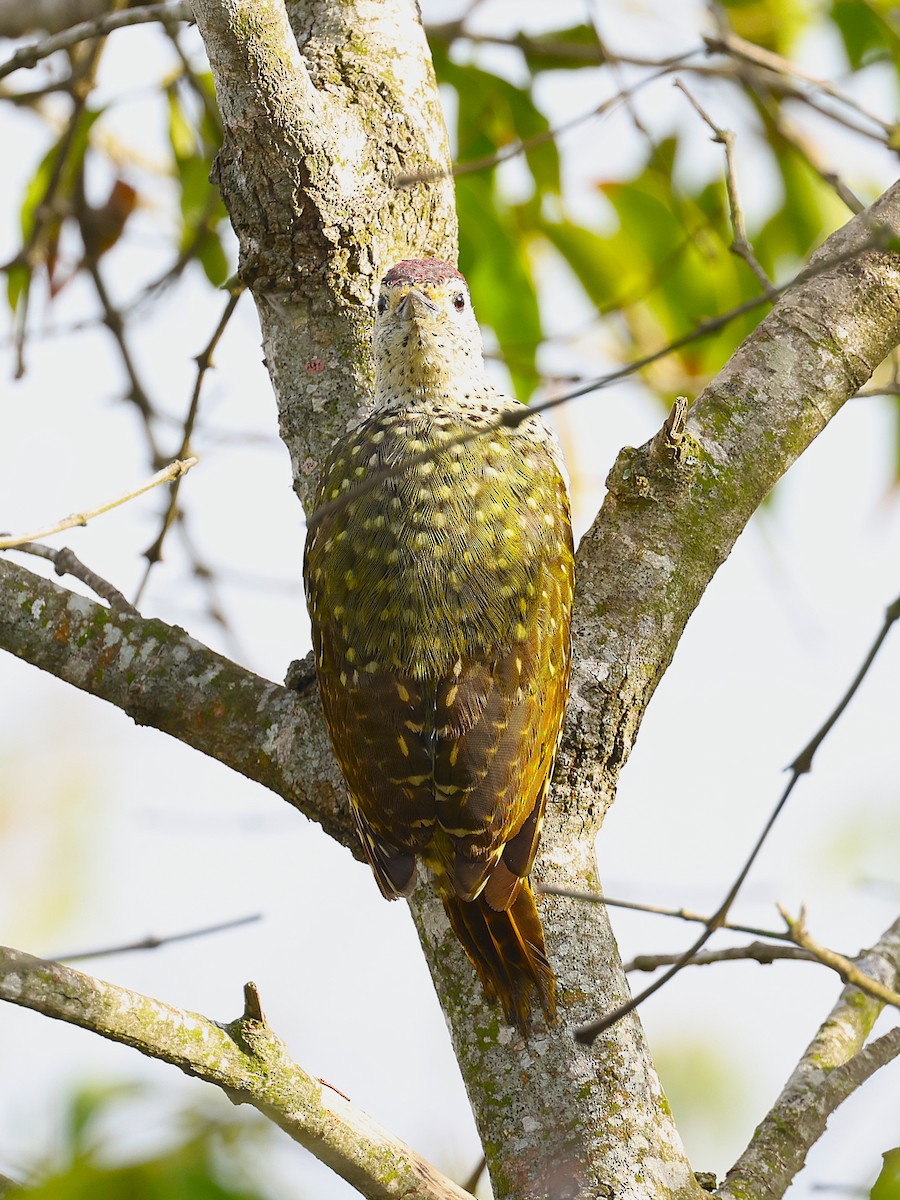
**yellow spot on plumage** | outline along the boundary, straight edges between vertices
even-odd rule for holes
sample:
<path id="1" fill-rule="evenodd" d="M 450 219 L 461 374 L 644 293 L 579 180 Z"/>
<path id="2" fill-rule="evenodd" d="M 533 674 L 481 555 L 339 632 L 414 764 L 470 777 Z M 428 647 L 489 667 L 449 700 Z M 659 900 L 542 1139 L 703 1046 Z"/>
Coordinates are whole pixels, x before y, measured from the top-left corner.
<path id="1" fill-rule="evenodd" d="M 407 703 L 410 701 L 410 694 L 405 685 L 398 681 L 395 681 L 395 686 L 399 697 L 402 702 Z"/>
<path id="2" fill-rule="evenodd" d="M 458 685 L 454 684 L 448 691 L 446 697 L 446 705 L 448 708 L 453 706 L 456 700 L 458 692 Z"/>
<path id="3" fill-rule="evenodd" d="M 399 748 L 404 757 L 409 757 L 409 750 L 408 745 L 403 735 L 398 735 L 397 742 Z"/>

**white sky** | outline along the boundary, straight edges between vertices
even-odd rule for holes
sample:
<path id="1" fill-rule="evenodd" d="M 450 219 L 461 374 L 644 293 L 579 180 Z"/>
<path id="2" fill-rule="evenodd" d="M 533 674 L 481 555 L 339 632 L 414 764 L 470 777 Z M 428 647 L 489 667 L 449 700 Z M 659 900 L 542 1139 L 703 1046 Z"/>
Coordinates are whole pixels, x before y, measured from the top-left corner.
<path id="1" fill-rule="evenodd" d="M 257 980 L 270 1021 L 305 1069 L 328 1080 L 451 1174 L 464 1178 L 479 1155 L 473 1128 L 440 1013 L 404 905 L 382 903 L 368 872 L 275 796 L 9 657 L 0 660 L 0 915 L 3 941 L 40 954 L 172 932 L 258 911 L 265 921 L 225 935 L 87 965 L 99 975 L 225 1021 L 238 1014 L 244 980 Z M 707 592 L 650 709 L 597 848 L 607 893 L 707 911 L 717 904 L 784 784 L 781 769 L 812 734 L 852 676 L 900 584 L 900 514 L 889 484 L 896 454 L 896 429 L 886 402 L 856 401 L 847 407 L 780 486 L 768 512 L 751 526 Z M 206 561 L 223 571 L 222 599 L 234 626 L 233 644 L 210 621 L 173 536 L 143 606 L 275 680 L 309 645 L 300 578 L 303 529 L 260 355 L 256 316 L 246 296 L 219 351 L 203 402 L 199 465 L 183 488 L 193 536 Z M 736 906 L 735 918 L 777 928 L 774 902 L 809 906 L 809 926 L 819 939 L 850 952 L 878 937 L 897 909 L 900 633 L 894 633 L 866 684 L 802 782 Z M 814 966 L 736 964 L 686 972 L 641 1014 L 696 1167 L 722 1173 L 738 1153 L 839 991 L 836 979 Z M 23 531 L 116 494 L 148 474 L 140 434 L 122 395 L 121 372 L 102 329 L 32 342 L 25 380 L 13 384 L 8 354 L 0 369 L 0 527 Z M 0 1014 L 0 1170 L 17 1173 L 53 1152 L 65 1087 L 91 1080 L 141 1079 L 151 1085 L 143 1137 L 164 1136 L 168 1109 L 179 1104 L 231 1111 L 209 1088 L 74 1029 L 7 1007 Z M 159 407 L 178 420 L 187 409 L 195 356 L 209 337 L 225 300 L 192 278 L 133 330 L 138 361 Z M 896 1063 L 838 1112 L 791 1195 L 809 1197 L 816 1183 L 872 1181 L 884 1150 L 900 1142 Z M 619 446 L 644 442 L 662 416 L 634 384 L 578 402 L 559 421 L 567 446 L 578 445 L 579 520 L 587 522 Z M 169 60 L 157 30 L 120 33 L 103 62 L 102 97 L 128 93 L 103 126 L 154 163 L 165 163 L 164 129 L 152 87 Z M 140 577 L 141 552 L 155 534 L 162 497 L 150 497 L 59 539 L 128 593 Z M 597 215 L 590 182 L 634 166 L 636 145 L 623 115 L 568 133 L 563 143 L 573 213 Z M 133 245 L 109 256 L 108 270 L 116 295 L 126 296 L 167 259 L 169 186 L 139 173 L 153 204 L 135 217 Z M 702 22 L 699 6 L 648 1 L 604 13 L 604 33 L 618 49 L 691 43 Z M 0 178 L 0 260 L 15 252 L 20 192 L 45 148 L 43 127 L 28 113 L 2 112 L 6 170 Z M 336 1200 L 352 1191 L 278 1134 L 264 1157 L 275 1195 Z M 723 92 L 698 89 L 718 120 L 738 128 L 743 200 L 750 217 L 772 204 L 771 185 Z M 616 912 L 613 919 L 625 955 L 683 948 L 693 932 L 675 923 Z M 877 191 L 893 178 L 890 161 L 817 126 L 809 131 L 858 184 Z M 595 72 L 547 79 L 540 96 L 554 122 L 598 103 Z M 585 319 L 585 303 L 561 266 L 540 261 L 552 329 L 569 329 Z M 88 290 L 76 280 L 49 311 L 36 295 L 35 327 L 63 327 L 95 311 Z M 636 101 L 645 120 L 691 130 L 695 120 L 663 81 Z M 477 19 L 502 31 L 523 13 L 540 28 L 542 3 L 487 0 Z M 582 344 L 551 362 L 570 371 L 604 369 L 603 348 Z M 713 174 L 721 160 L 703 133 L 696 136 L 684 172 Z M 841 70 L 835 47 L 820 37 L 801 49 L 817 71 Z M 867 102 L 894 116 L 883 83 L 875 71 L 862 83 Z M 583 5 L 556 1 L 554 22 L 582 20 Z M 455 9 L 425 0 L 426 19 Z M 174 422 L 166 441 L 174 452 L 181 432 Z"/>

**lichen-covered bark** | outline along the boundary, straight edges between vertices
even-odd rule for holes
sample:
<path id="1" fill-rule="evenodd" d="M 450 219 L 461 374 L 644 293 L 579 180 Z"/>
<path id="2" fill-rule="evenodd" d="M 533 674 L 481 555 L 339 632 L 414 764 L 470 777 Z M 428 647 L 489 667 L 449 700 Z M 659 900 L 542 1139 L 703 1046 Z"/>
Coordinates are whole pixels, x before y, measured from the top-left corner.
<path id="1" fill-rule="evenodd" d="M 313 1078 L 291 1060 L 283 1043 L 264 1021 L 255 991 L 251 992 L 254 1010 L 226 1025 L 87 975 L 56 962 L 49 962 L 0 946 L 0 998 L 84 1028 L 180 1068 L 183 1072 L 222 1087 L 234 1103 L 249 1103 L 312 1151 L 370 1200 L 471 1200 L 470 1196 L 327 1085 Z"/>
<path id="2" fill-rule="evenodd" d="M 371 309 L 381 272 L 400 258 L 435 255 L 456 260 L 456 223 L 452 178 L 446 176 L 402 190 L 394 185 L 399 175 L 440 173 L 449 166 L 449 148 L 430 57 L 414 0 L 306 0 L 286 5 L 280 0 L 195 0 L 194 11 L 213 69 L 225 134 L 215 173 L 240 242 L 240 271 L 256 298 L 263 334 L 264 353 L 276 394 L 282 436 L 292 456 L 295 490 L 305 505 L 309 503 L 323 456 L 372 394 Z"/>
<path id="3" fill-rule="evenodd" d="M 123 710 L 137 723 L 160 729 L 276 792 L 322 825 L 329 834 L 358 853 L 358 839 L 322 719 L 312 664 L 308 664 L 308 685 L 299 692 L 276 685 L 239 666 L 188 636 L 183 630 L 158 620 L 129 616 L 73 592 L 0 557 L 0 645 L 18 657 Z"/>
<path id="4" fill-rule="evenodd" d="M 853 986 L 847 986 L 816 1034 L 769 1113 L 759 1125 L 747 1147 L 716 1194 L 724 1200 L 779 1200 L 804 1164 L 808 1152 L 823 1133 L 829 1116 L 872 1072 L 900 1052 L 896 1029 L 893 1037 L 862 1049 L 884 1005 L 881 1001 Z M 900 919 L 893 923 L 875 946 L 857 960 L 857 966 L 873 978 L 896 991 L 900 982 Z"/>
<path id="5" fill-rule="evenodd" d="M 643 713 L 707 584 L 768 492 L 900 340 L 900 255 L 895 251 L 900 222 L 900 185 L 894 185 L 873 205 L 828 239 L 811 261 L 808 272 L 771 311 L 689 409 L 685 432 L 675 445 L 662 433 L 641 449 L 623 449 L 609 476 L 606 501 L 579 549 L 573 644 L 575 665 L 566 734 L 555 778 L 559 785 L 553 819 L 557 841 L 602 819 L 603 798 L 612 795 L 610 786 L 633 744 Z"/>

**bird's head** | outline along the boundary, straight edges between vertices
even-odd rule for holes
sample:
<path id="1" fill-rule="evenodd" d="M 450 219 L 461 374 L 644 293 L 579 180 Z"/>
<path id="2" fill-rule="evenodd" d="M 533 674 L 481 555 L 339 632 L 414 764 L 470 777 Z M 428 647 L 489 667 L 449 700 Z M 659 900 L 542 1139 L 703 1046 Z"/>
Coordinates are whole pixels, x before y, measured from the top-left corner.
<path id="1" fill-rule="evenodd" d="M 381 400 L 404 402 L 414 396 L 457 396 L 484 386 L 483 352 L 480 332 L 472 308 L 466 280 L 456 267 L 442 260 L 432 258 L 404 260 L 392 267 L 383 277 L 377 301 L 374 337 L 376 365 L 376 390 Z"/>

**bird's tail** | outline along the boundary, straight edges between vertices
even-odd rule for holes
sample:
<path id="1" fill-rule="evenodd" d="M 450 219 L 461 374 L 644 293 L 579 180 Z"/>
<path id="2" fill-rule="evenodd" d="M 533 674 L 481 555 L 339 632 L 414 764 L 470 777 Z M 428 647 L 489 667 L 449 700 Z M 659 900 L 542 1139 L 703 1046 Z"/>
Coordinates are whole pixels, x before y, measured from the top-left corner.
<path id="1" fill-rule="evenodd" d="M 529 1032 L 531 1011 L 536 999 L 550 1024 L 556 1020 L 555 977 L 547 959 L 542 927 L 532 891 L 527 881 L 523 881 L 510 907 L 499 911 L 491 908 L 482 892 L 475 900 L 467 901 L 452 895 L 442 897 L 453 930 L 476 969 L 489 999 L 499 1000 L 507 1020 L 523 1033 Z"/>

